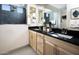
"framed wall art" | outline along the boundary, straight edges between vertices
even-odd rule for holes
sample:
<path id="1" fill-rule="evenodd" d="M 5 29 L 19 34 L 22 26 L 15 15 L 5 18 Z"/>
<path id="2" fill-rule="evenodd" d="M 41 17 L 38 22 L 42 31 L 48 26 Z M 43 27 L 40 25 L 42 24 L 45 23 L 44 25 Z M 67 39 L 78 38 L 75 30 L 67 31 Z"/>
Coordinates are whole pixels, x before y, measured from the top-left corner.
<path id="1" fill-rule="evenodd" d="M 79 19 L 79 8 L 74 8 L 72 9 L 71 9 L 70 13 L 71 19 L 75 19 L 73 20 L 78 19 Z"/>

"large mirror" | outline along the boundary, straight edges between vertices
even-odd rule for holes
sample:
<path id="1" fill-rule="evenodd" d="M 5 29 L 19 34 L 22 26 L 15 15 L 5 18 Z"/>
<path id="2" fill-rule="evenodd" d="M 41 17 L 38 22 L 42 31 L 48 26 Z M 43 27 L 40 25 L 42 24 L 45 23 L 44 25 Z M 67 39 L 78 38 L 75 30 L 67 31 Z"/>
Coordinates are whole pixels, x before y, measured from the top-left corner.
<path id="1" fill-rule="evenodd" d="M 47 8 L 51 11 L 46 11 L 46 13 L 50 14 L 49 21 L 50 22 L 51 22 L 52 29 L 53 28 L 60 28 L 61 29 L 66 28 L 67 30 L 67 18 L 66 20 L 67 14 L 66 16 L 67 10 L 67 5 L 65 4 L 53 4 L 48 7 Z M 51 9 L 51 7 L 52 7 L 52 8 Z"/>
<path id="2" fill-rule="evenodd" d="M 38 9 L 38 23 L 41 27 L 43 24 L 44 16 L 43 12 L 45 11 L 41 9 Z"/>
<path id="3" fill-rule="evenodd" d="M 32 6 L 30 6 L 30 21 L 33 26 L 34 26 L 35 23 L 36 25 L 36 7 Z"/>

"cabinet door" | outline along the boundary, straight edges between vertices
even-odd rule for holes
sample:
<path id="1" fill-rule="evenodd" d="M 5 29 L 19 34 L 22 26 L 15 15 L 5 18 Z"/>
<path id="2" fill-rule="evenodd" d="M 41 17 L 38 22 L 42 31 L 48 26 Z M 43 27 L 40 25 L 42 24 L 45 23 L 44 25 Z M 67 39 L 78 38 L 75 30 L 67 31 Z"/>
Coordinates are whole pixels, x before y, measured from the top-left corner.
<path id="1" fill-rule="evenodd" d="M 55 55 L 56 54 L 56 50 L 55 45 L 47 41 L 45 41 L 45 50 L 44 54 L 47 55 Z"/>
<path id="2" fill-rule="evenodd" d="M 32 43 L 33 47 L 33 48 L 36 52 L 36 32 L 33 32 L 33 36 L 32 40 L 33 39 L 32 41 L 33 45 Z"/>
<path id="3" fill-rule="evenodd" d="M 43 54 L 44 52 L 43 47 L 44 49 L 44 45 L 43 34 L 37 33 L 37 53 L 39 54 Z"/>
<path id="4" fill-rule="evenodd" d="M 33 36 L 32 31 L 29 31 L 29 41 L 31 48 L 33 44 Z"/>
<path id="5" fill-rule="evenodd" d="M 36 32 L 32 31 L 31 30 L 29 34 L 30 40 L 30 45 L 36 52 Z"/>
<path id="6" fill-rule="evenodd" d="M 57 55 L 71 55 L 73 54 L 68 51 L 59 47 L 57 47 Z"/>

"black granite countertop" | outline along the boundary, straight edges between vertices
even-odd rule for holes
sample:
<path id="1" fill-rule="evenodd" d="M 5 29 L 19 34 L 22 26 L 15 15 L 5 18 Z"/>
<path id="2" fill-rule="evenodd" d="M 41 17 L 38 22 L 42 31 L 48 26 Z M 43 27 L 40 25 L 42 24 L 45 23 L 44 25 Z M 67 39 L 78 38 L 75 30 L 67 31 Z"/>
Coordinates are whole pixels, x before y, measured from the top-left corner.
<path id="1" fill-rule="evenodd" d="M 29 29 L 35 31 L 39 33 L 41 33 L 45 35 L 49 35 L 47 36 L 53 37 L 66 42 L 79 46 L 79 38 L 74 37 L 71 39 L 67 39 L 59 37 L 55 37 L 51 35 L 44 31 L 32 29 Z"/>

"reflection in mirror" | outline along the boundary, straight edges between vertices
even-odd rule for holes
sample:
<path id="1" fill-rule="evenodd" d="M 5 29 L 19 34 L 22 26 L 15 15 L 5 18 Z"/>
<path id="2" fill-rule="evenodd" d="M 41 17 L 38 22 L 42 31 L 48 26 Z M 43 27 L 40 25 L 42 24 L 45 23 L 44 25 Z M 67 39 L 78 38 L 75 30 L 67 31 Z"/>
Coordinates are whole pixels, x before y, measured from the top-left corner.
<path id="1" fill-rule="evenodd" d="M 2 10 L 9 11 L 10 11 L 10 5 L 3 4 L 2 6 Z"/>
<path id="2" fill-rule="evenodd" d="M 18 6 L 17 11 L 19 13 L 23 13 L 23 8 L 19 8 Z"/>

